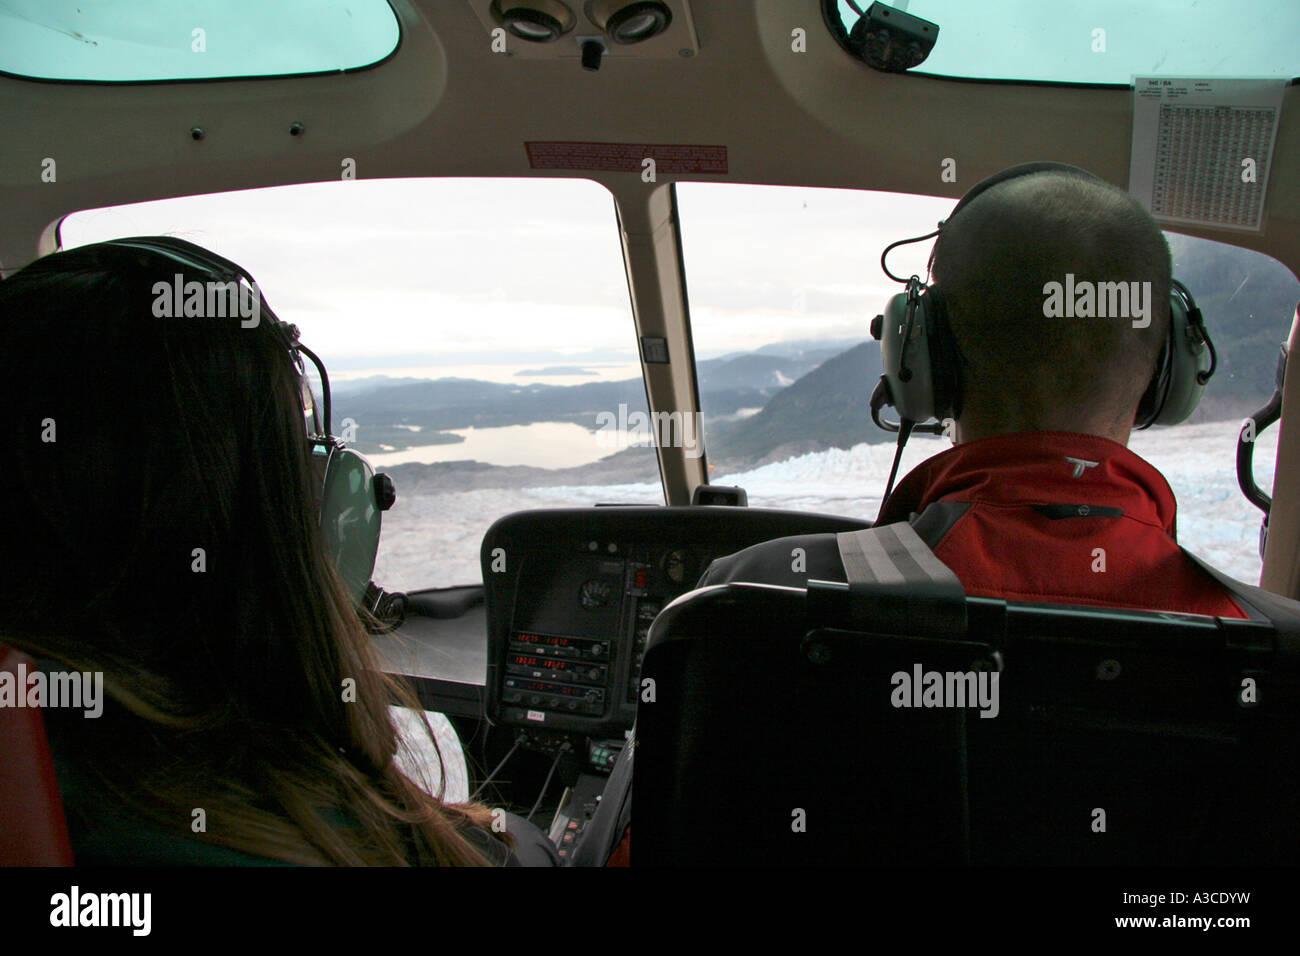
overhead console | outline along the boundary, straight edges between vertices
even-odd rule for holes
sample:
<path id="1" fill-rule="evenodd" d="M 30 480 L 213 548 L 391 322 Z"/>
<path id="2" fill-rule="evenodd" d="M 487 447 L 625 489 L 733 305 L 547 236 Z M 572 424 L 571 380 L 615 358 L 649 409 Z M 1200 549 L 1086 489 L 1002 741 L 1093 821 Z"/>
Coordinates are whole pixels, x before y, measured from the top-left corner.
<path id="1" fill-rule="evenodd" d="M 763 541 L 794 534 L 846 531 L 869 527 L 868 523 L 850 518 L 786 511 L 716 507 L 599 507 L 580 509 L 551 509 L 513 513 L 495 522 L 485 535 L 481 555 L 488 625 L 486 716 L 494 723 L 594 738 L 618 738 L 633 725 L 639 693 L 639 672 L 649 627 L 664 605 L 692 588 L 711 560 Z"/>

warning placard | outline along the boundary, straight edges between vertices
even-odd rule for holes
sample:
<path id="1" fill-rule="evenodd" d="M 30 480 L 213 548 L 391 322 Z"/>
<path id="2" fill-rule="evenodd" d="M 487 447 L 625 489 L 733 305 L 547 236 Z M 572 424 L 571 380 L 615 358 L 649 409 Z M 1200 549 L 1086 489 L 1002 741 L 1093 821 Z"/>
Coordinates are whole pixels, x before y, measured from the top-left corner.
<path id="1" fill-rule="evenodd" d="M 657 174 L 726 174 L 728 170 L 728 155 L 726 146 L 579 142 L 525 142 L 531 167 L 535 169 L 560 169 L 641 172 L 646 159 L 654 159 Z"/>

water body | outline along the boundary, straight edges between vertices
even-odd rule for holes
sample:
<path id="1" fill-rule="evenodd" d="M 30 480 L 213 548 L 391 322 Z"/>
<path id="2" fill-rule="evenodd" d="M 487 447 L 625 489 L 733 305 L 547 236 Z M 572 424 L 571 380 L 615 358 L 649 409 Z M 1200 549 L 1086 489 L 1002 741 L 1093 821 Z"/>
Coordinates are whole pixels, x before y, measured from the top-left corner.
<path id="1" fill-rule="evenodd" d="M 558 356 L 559 362 L 538 360 L 529 365 L 474 364 L 400 367 L 389 364 L 366 368 L 330 370 L 330 379 L 341 382 L 378 375 L 400 378 L 424 378 L 432 380 L 448 377 L 465 378 L 511 385 L 544 384 L 565 386 L 599 382 L 617 381 L 642 377 L 639 361 L 611 363 L 580 363 L 581 374 L 570 373 L 562 374 L 548 373 L 550 369 L 564 363 L 564 356 Z"/>
<path id="2" fill-rule="evenodd" d="M 472 460 L 500 466 L 524 465 L 545 468 L 562 468 L 589 464 L 629 446 L 627 437 L 616 432 L 592 430 L 573 423 L 543 422 L 526 425 L 451 430 L 447 433 L 463 436 L 464 442 L 418 446 L 399 451 L 366 455 L 377 468 L 412 462 L 425 464 L 445 461 Z"/>

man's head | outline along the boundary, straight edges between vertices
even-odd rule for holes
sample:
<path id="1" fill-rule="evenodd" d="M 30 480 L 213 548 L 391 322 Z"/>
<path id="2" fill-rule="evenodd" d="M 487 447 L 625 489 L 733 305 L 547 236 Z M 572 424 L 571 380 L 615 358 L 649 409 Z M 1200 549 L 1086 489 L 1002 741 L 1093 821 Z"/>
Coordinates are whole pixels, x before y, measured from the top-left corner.
<path id="1" fill-rule="evenodd" d="M 962 356 L 962 410 L 958 422 L 958 441 L 1027 430 L 1059 430 L 1098 434 L 1126 443 L 1141 399 L 1168 331 L 1171 261 L 1168 246 L 1156 222 L 1130 195 L 1108 184 L 1063 172 L 1045 171 L 1009 179 L 976 196 L 942 230 L 933 255 L 933 280 L 943 292 L 952 329 Z M 1095 294 L 1091 317 L 1075 315 L 1085 282 L 1095 289 L 1103 283 L 1136 283 L 1151 319 L 1147 327 L 1135 327 L 1134 301 L 1122 315 L 1101 315 Z M 1049 283 L 1058 283 L 1062 292 L 1049 302 Z"/>

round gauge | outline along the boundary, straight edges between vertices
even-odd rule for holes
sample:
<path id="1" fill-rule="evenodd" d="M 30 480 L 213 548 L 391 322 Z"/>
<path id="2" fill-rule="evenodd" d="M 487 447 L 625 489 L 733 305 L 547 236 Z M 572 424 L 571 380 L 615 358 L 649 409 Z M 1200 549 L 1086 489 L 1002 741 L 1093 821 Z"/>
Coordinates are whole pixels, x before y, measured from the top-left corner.
<path id="1" fill-rule="evenodd" d="M 668 553 L 664 559 L 664 570 L 669 579 L 675 583 L 680 584 L 685 582 L 691 570 L 692 561 L 689 552 L 684 549 L 677 549 Z"/>
<path id="2" fill-rule="evenodd" d="M 609 583 L 594 579 L 583 584 L 580 590 L 580 598 L 583 608 L 592 609 L 604 606 L 608 601 L 613 589 Z"/>

